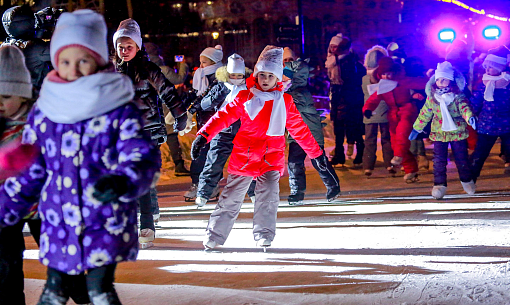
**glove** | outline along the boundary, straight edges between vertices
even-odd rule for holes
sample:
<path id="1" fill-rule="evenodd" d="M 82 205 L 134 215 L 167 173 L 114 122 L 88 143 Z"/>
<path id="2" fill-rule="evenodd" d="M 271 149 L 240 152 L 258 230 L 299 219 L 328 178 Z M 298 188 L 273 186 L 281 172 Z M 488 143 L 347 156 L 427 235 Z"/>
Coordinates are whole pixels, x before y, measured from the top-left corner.
<path id="1" fill-rule="evenodd" d="M 207 139 L 203 136 L 202 135 L 198 135 L 196 139 L 193 142 L 191 148 L 191 156 L 192 160 L 196 160 L 199 157 L 200 151 L 207 143 Z"/>
<path id="2" fill-rule="evenodd" d="M 475 130 L 478 128 L 476 128 L 477 122 L 477 121 L 476 117 L 470 117 L 468 121 L 470 126 Z"/>
<path id="3" fill-rule="evenodd" d="M 367 109 L 368 110 L 363 111 L 365 112 L 363 113 L 366 118 L 369 119 L 372 117 L 372 111 Z"/>
<path id="4" fill-rule="evenodd" d="M 410 134 L 408 138 L 408 139 L 412 141 L 413 140 L 415 140 L 418 136 L 420 132 L 414 129 L 413 129 Z"/>
<path id="5" fill-rule="evenodd" d="M 184 113 L 184 114 L 177 118 L 175 118 L 173 125 L 174 132 L 178 132 L 184 130 L 186 127 L 188 118 L 187 113 Z"/>
<path id="6" fill-rule="evenodd" d="M 328 166 L 328 161 L 326 156 L 324 152 L 322 152 L 324 153 L 320 156 L 316 158 L 312 159 L 313 164 L 317 167 L 319 171 L 326 171 Z"/>
<path id="7" fill-rule="evenodd" d="M 93 197 L 99 201 L 104 203 L 114 201 L 120 197 L 128 192 L 130 182 L 128 177 L 121 175 L 108 174 L 99 178 L 95 183 L 94 188 Z"/>
<path id="8" fill-rule="evenodd" d="M 193 115 L 192 115 L 189 113 L 187 113 L 187 121 L 185 129 L 181 131 L 179 131 L 179 136 L 185 136 L 183 135 L 191 131 L 192 129 L 196 124 L 195 120 L 194 122 L 193 119 Z"/>

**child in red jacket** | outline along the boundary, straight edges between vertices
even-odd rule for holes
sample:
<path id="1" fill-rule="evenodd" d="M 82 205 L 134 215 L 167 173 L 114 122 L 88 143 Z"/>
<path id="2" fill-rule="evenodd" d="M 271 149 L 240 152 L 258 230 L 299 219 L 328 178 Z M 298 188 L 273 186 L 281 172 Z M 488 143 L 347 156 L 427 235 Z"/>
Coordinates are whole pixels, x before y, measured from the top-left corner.
<path id="1" fill-rule="evenodd" d="M 283 93 L 282 89 L 283 61 L 283 49 L 273 46 L 266 46 L 259 58 L 254 70 L 253 76 L 247 79 L 247 90 L 241 91 L 234 100 L 219 111 L 199 130 L 198 135 L 192 145 L 192 158 L 198 157 L 201 148 L 221 131 L 240 119 L 241 126 L 234 140 L 234 146 L 229 163 L 227 184 L 224 189 L 215 210 L 211 215 L 207 229 L 207 237 L 204 242 L 205 249 L 211 249 L 218 245 L 223 245 L 227 238 L 239 213 L 245 195 L 252 180 L 256 180 L 253 227 L 254 238 L 258 246 L 269 247 L 275 235 L 277 212 L 279 201 L 279 178 L 284 173 L 285 159 L 285 127 L 319 168 L 326 169 L 327 161 L 325 154 L 313 137 L 308 127 L 303 121 L 290 95 Z"/>

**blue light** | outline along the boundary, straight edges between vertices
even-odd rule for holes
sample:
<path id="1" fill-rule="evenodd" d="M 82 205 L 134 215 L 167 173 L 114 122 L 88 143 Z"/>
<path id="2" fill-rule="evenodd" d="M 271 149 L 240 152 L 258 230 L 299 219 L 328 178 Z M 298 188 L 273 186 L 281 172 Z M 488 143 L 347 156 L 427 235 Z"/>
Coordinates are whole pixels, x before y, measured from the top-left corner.
<path id="1" fill-rule="evenodd" d="M 454 30 L 452 29 L 443 29 L 439 31 L 438 37 L 441 42 L 452 42 L 455 40 L 456 36 L 456 34 Z"/>
<path id="2" fill-rule="evenodd" d="M 483 30 L 483 34 L 484 38 L 491 40 L 495 40 L 499 38 L 501 34 L 501 31 L 499 27 L 495 26 L 488 26 Z"/>

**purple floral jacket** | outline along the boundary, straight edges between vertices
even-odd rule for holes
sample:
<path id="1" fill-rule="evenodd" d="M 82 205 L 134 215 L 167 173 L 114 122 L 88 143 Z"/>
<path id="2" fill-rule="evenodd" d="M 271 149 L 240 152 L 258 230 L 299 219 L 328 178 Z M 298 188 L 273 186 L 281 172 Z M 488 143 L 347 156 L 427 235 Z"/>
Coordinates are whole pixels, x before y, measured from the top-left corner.
<path id="1" fill-rule="evenodd" d="M 129 103 L 102 115 L 73 124 L 61 124 L 50 121 L 36 106 L 30 113 L 23 134 L 23 143 L 39 145 L 42 154 L 30 168 L 17 177 L 8 178 L 0 191 L 0 226 L 13 225 L 25 216 L 34 206 L 34 202 L 39 202 L 39 213 L 42 220 L 40 243 L 40 260 L 44 265 L 72 275 L 81 273 L 85 270 L 123 261 L 136 259 L 138 250 L 137 223 L 137 198 L 148 191 L 156 171 L 160 169 L 159 152 L 151 143 L 149 136 L 143 133 L 141 114 L 133 103 Z M 92 196 L 97 179 L 107 174 L 125 175 L 131 179 L 130 191 L 116 202 L 104 203 L 98 201 Z"/>

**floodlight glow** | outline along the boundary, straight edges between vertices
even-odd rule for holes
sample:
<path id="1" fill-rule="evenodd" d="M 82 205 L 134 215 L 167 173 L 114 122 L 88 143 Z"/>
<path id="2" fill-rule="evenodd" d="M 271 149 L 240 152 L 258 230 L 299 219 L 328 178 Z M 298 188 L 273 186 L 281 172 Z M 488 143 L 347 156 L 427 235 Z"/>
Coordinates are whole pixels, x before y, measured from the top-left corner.
<path id="1" fill-rule="evenodd" d="M 451 42 L 455 39 L 456 35 L 455 31 L 451 29 L 444 29 L 440 31 L 438 36 L 440 41 L 443 42 Z"/>
<path id="2" fill-rule="evenodd" d="M 499 27 L 495 26 L 488 26 L 483 30 L 483 34 L 484 38 L 494 40 L 499 38 L 501 34 L 501 31 Z"/>

